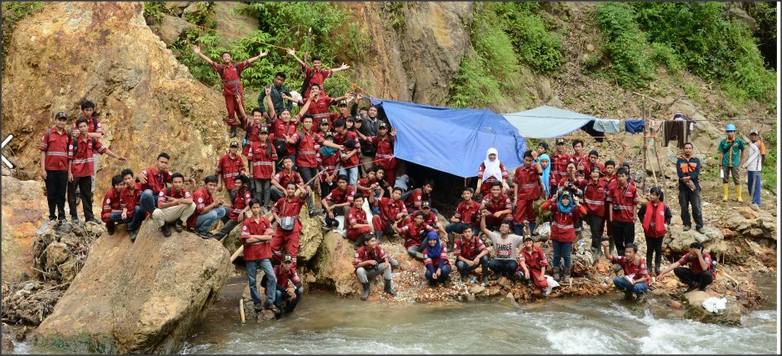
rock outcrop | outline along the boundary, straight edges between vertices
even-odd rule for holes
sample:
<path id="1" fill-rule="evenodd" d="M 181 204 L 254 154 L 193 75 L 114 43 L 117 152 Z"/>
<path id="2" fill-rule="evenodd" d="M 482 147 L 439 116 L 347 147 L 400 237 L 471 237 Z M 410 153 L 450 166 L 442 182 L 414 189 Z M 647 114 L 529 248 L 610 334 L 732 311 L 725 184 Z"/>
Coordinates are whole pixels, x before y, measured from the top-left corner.
<path id="1" fill-rule="evenodd" d="M 176 233 L 166 239 L 150 224 L 144 224 L 140 230 L 136 242 L 132 244 L 123 228 L 113 235 L 104 235 L 93 244 L 85 265 L 65 294 L 56 305 L 53 313 L 41 323 L 34 335 L 43 343 L 56 341 L 61 345 L 76 342 L 85 335 L 105 341 L 110 351 L 120 353 L 144 353 L 167 354 L 178 352 L 191 329 L 218 297 L 231 271 L 228 251 L 216 240 L 204 240 L 190 232 Z"/>
<path id="2" fill-rule="evenodd" d="M 335 232 L 326 233 L 313 261 L 313 269 L 316 273 L 316 277 L 319 283 L 333 288 L 339 296 L 346 296 L 351 294 L 359 285 L 357 281 L 352 263 L 356 250 L 353 242 Z"/>
<path id="3" fill-rule="evenodd" d="M 767 240 L 766 243 L 776 243 L 777 239 L 777 229 L 776 227 L 777 219 L 769 213 L 765 211 L 756 212 L 748 207 L 743 207 L 724 218 L 722 222 L 722 226 L 727 229 L 734 232 L 739 236 L 756 240 Z"/>
<path id="4" fill-rule="evenodd" d="M 41 183 L 34 181 L 21 181 L 11 176 L 3 176 L 2 182 L 2 282 L 16 282 L 24 275 L 32 275 L 33 258 L 32 247 L 37 228 L 49 213 Z"/>

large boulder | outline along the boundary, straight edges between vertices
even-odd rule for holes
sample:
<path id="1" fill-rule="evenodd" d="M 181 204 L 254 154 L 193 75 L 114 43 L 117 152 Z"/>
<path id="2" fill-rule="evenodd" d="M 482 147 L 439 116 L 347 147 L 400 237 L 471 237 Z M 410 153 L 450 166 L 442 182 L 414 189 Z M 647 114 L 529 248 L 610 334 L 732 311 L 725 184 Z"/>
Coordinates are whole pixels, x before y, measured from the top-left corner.
<path id="1" fill-rule="evenodd" d="M 32 246 L 36 231 L 43 220 L 48 217 L 48 207 L 41 183 L 34 181 L 21 181 L 11 176 L 4 176 L 2 181 L 2 283 L 18 281 L 23 274 L 30 276 L 33 272 L 31 268 L 33 264 Z"/>
<path id="2" fill-rule="evenodd" d="M 355 274 L 355 270 L 352 263 L 356 250 L 353 242 L 335 232 L 330 232 L 326 233 L 313 261 L 312 267 L 316 274 L 317 283 L 328 286 L 333 287 L 337 294 L 344 297 L 351 294 L 359 285 Z"/>
<path id="3" fill-rule="evenodd" d="M 164 14 L 160 17 L 160 22 L 151 27 L 153 30 L 160 38 L 163 42 L 170 46 L 176 42 L 181 34 L 189 29 L 194 28 L 194 25 L 193 25 L 181 18 Z"/>
<path id="4" fill-rule="evenodd" d="M 53 126 L 54 113 L 64 110 L 70 118 L 69 125 L 79 114 L 80 101 L 87 99 L 93 101 L 106 133 L 101 141 L 112 150 L 129 158 L 126 163 L 104 156 L 99 162 L 96 184 L 96 201 L 100 201 L 110 185 L 110 178 L 125 167 L 132 167 L 136 172 L 152 165 L 157 154 L 163 150 L 172 157 L 168 168 L 198 179 L 213 172 L 219 157 L 215 152 L 226 151 L 229 141 L 222 121 L 225 116 L 224 100 L 221 94 L 195 80 L 185 66 L 180 64 L 162 41 L 148 27 L 143 16 L 143 4 L 139 2 L 57 2 L 44 5 L 43 10 L 20 21 L 12 34 L 4 64 L 2 80 L 2 111 L 4 132 L 16 136 L 9 144 L 16 155 L 10 158 L 17 166 L 35 170 L 40 168 L 38 145 L 45 128 Z M 41 195 L 34 202 L 46 202 Z"/>
<path id="5" fill-rule="evenodd" d="M 722 231 L 712 226 L 704 226 L 705 234 L 702 234 L 693 228 L 688 231 L 683 231 L 683 226 L 677 225 L 670 225 L 670 231 L 672 240 L 668 245 L 672 252 L 679 254 L 683 254 L 689 252 L 691 243 L 697 241 L 703 243 L 707 250 L 711 251 L 710 246 L 719 244 L 724 238 Z"/>
<path id="6" fill-rule="evenodd" d="M 735 232 L 740 236 L 752 239 L 764 239 L 777 242 L 777 223 L 776 218 L 766 211 L 761 211 L 757 212 L 747 207 L 742 207 L 736 211 L 722 218 L 721 223 L 722 227 Z"/>
<path id="7" fill-rule="evenodd" d="M 204 240 L 190 232 L 176 233 L 166 239 L 150 223 L 144 223 L 134 244 L 130 241 L 125 230 L 121 228 L 112 236 L 104 235 L 93 244 L 83 269 L 72 282 L 68 290 L 56 305 L 52 314 L 42 322 L 34 334 L 40 343 L 56 342 L 60 345 L 78 344 L 86 335 L 97 340 L 104 340 L 108 351 L 120 353 L 171 354 L 180 350 L 191 329 L 218 297 L 229 276 L 232 266 L 229 262 L 229 252 L 216 240 Z"/>

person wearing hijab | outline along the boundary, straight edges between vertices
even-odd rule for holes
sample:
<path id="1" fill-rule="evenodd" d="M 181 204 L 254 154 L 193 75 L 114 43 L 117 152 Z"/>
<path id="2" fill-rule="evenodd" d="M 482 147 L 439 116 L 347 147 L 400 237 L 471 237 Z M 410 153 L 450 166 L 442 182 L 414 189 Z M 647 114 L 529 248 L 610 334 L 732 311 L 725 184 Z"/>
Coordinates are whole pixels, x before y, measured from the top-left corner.
<path id="1" fill-rule="evenodd" d="M 539 160 L 542 170 L 541 178 L 542 180 L 543 186 L 545 190 L 546 197 L 550 197 L 552 189 L 551 188 L 550 182 L 553 182 L 555 180 L 550 180 L 551 170 L 551 161 L 550 157 L 546 154 L 540 154 Z"/>
<path id="2" fill-rule="evenodd" d="M 564 283 L 570 283 L 571 261 L 571 247 L 576 238 L 575 221 L 586 214 L 586 210 L 583 206 L 579 204 L 577 198 L 572 196 L 567 190 L 556 193 L 548 200 L 541 205 L 541 210 L 549 208 L 552 212 L 554 221 L 551 225 L 551 231 L 550 235 L 553 242 L 554 254 L 552 263 L 553 269 L 553 278 L 558 281 L 560 276 L 561 266 L 560 259 L 564 259 Z"/>
<path id="3" fill-rule="evenodd" d="M 425 277 L 429 282 L 429 286 L 434 286 L 439 282 L 443 283 L 443 287 L 448 287 L 449 283 L 449 276 L 451 269 L 448 259 L 447 252 L 447 248 L 440 240 L 437 232 L 431 231 L 427 233 L 425 240 L 425 245 L 423 253 L 425 258 L 424 263 L 426 267 Z"/>
<path id="4" fill-rule="evenodd" d="M 508 173 L 504 166 L 501 162 L 498 155 L 498 151 L 493 147 L 487 150 L 487 158 L 480 164 L 478 175 L 478 181 L 476 191 L 479 191 L 482 196 L 487 196 L 490 192 L 491 187 L 493 182 L 501 182 L 509 177 Z"/>

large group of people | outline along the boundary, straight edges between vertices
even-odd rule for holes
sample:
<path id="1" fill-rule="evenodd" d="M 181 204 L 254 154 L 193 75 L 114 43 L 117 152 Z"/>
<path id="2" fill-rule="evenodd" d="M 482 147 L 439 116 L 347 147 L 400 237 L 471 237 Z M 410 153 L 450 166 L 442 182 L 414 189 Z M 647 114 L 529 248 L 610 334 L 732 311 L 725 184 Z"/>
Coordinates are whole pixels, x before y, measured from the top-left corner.
<path id="1" fill-rule="evenodd" d="M 50 220 L 66 220 L 64 206 L 66 191 L 72 221 L 79 221 L 76 205 L 81 201 L 85 222 L 105 223 L 110 236 L 120 224 L 126 225 L 131 242 L 148 217 L 164 237 L 188 229 L 205 239 L 222 239 L 239 226 L 251 295 L 257 312 L 263 310 L 255 276 L 259 267 L 264 271 L 265 307 L 278 315 L 292 311 L 303 296 L 296 269 L 302 223 L 298 218 L 305 204 L 310 217 L 324 216 L 324 229 L 342 228 L 357 249 L 353 262 L 357 279 L 364 289 L 361 299 L 368 299 L 371 279 L 383 274 L 385 293 L 394 296 L 391 271 L 399 265 L 381 246 L 388 235 L 399 234 L 409 255 L 422 263 L 428 284 L 449 286 L 452 267 L 448 257 L 452 255 L 461 282 L 466 282 L 479 266 L 482 284 L 501 276 L 547 291 L 546 273 L 549 262 L 554 281 L 571 281 L 573 243 L 586 222 L 593 252 L 602 252 L 625 275 L 614 280 L 617 288 L 641 301 L 652 276 L 660 278 L 672 270 L 690 289 L 706 287 L 715 278 L 711 257 L 694 243 L 691 252 L 663 271 L 661 266 L 662 240 L 669 229 L 671 212 L 659 187 L 641 193 L 630 175 L 631 164 L 625 160 L 625 145 L 618 161 L 609 159 L 600 163 L 597 149 L 585 153 L 585 143 L 577 138 L 570 142 L 573 152 L 569 154 L 564 137 L 556 140 L 553 153 L 545 141 L 523 153 L 524 164 L 509 174 L 495 148 L 488 148 L 485 160 L 477 168 L 477 187 L 464 187 L 454 215 L 442 223 L 432 205 L 435 182 L 427 179 L 417 188 L 407 186 L 403 169 L 393 154 L 397 133 L 375 105 L 361 106 L 363 95 L 349 92 L 337 99 L 326 96 L 323 85 L 333 72 L 350 68 L 345 65 L 333 70 L 322 70 L 319 57 L 312 57 L 312 68 L 290 51 L 306 75 L 304 96 L 296 99 L 285 86 L 286 74 L 280 71 L 262 92 L 249 119 L 245 113 L 240 73 L 267 53 L 233 64 L 230 53 L 223 53 L 220 65 L 194 49 L 222 77 L 231 143 L 227 152 L 219 158 L 214 174 L 206 176 L 199 188 L 194 178 L 168 170 L 171 156 L 161 151 L 152 165 L 136 174 L 128 167 L 111 178 L 111 186 L 104 197 L 100 219 L 93 217 L 92 204 L 98 154 L 106 154 L 123 162 L 127 159 L 109 150 L 99 141 L 104 132 L 91 101 L 84 101 L 71 130 L 66 129 L 68 118 L 62 111 L 54 116 L 54 127 L 47 129 L 41 140 L 41 176 L 46 182 Z M 697 231 L 704 233 L 699 182 L 701 163 L 693 154 L 693 143 L 686 143 L 676 164 L 679 181 L 679 201 L 685 230 L 691 229 L 690 206 Z M 720 143 L 726 200 L 728 175 L 732 173 L 740 202 L 737 174 L 745 144 L 735 136 L 735 125 L 727 126 L 728 137 Z M 760 204 L 760 193 L 755 191 L 766 149 L 753 131 L 750 146 L 750 194 L 754 203 Z M 542 201 L 540 211 L 549 210 L 553 253 L 551 261 L 532 237 L 542 220 L 534 205 Z M 635 218 L 639 218 L 646 241 L 646 260 L 639 255 L 635 239 Z M 245 129 L 241 142 L 235 140 L 237 126 Z M 213 233 L 219 221 L 223 227 Z"/>

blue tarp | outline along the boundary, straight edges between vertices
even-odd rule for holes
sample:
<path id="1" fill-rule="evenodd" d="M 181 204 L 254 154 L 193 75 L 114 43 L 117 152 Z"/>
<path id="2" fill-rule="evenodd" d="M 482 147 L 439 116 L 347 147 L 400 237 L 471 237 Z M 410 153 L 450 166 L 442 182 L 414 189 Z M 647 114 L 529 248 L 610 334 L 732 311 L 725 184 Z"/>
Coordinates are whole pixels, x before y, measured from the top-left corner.
<path id="1" fill-rule="evenodd" d="M 371 98 L 373 105 L 382 107 L 390 123 L 397 131 L 397 139 L 393 154 L 401 159 L 461 177 L 476 177 L 481 162 L 486 158 L 486 151 L 493 146 L 498 150 L 499 156 L 506 169 L 510 170 L 523 165 L 523 152 L 527 149 L 525 140 L 518 132 L 516 128 L 501 116 L 487 109 L 479 110 L 436 107 L 381 99 Z"/>
<path id="2" fill-rule="evenodd" d="M 565 135 L 581 128 L 591 121 L 598 119 L 588 115 L 543 105 L 537 108 L 521 112 L 506 114 L 502 115 L 526 137 L 539 139 L 548 138 L 553 138 Z"/>

